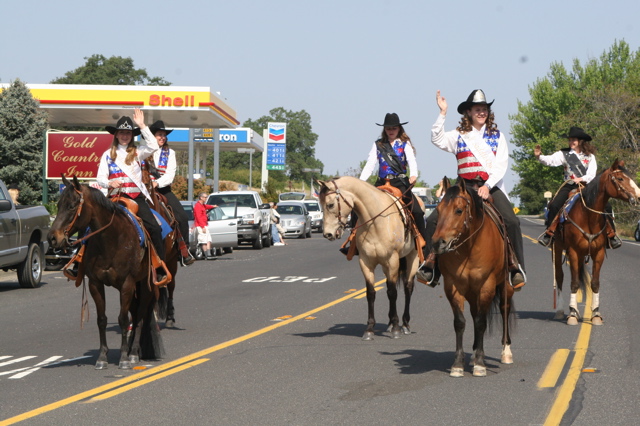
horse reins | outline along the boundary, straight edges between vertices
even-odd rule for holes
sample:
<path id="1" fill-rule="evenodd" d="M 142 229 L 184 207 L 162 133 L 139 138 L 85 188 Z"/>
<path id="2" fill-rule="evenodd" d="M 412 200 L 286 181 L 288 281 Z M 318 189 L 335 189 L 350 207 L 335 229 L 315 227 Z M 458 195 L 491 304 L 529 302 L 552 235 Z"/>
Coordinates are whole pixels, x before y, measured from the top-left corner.
<path id="1" fill-rule="evenodd" d="M 466 229 L 470 229 L 470 219 L 472 218 L 470 210 L 471 200 L 461 195 L 458 195 L 453 198 L 459 198 L 464 200 L 467 204 L 465 209 L 466 213 L 466 217 L 463 225 Z M 482 222 L 479 227 L 466 238 L 456 245 L 451 248 L 451 251 L 455 251 L 460 247 L 467 241 L 470 239 L 483 227 L 486 213 L 482 217 Z M 460 237 L 464 231 L 460 231 L 456 237 L 453 240 L 454 243 L 457 242 Z M 484 203 L 483 205 L 483 211 L 484 209 Z"/>
<path id="2" fill-rule="evenodd" d="M 68 242 L 69 232 L 77 220 L 80 216 L 82 212 L 84 201 L 84 196 L 82 192 L 73 186 L 74 191 L 80 196 L 80 201 L 73 219 L 69 225 L 65 227 L 64 234 Z M 115 214 L 115 209 L 108 224 L 105 225 L 97 230 L 86 235 L 78 239 L 72 243 L 70 243 L 71 246 L 79 244 L 85 241 L 92 236 L 102 231 L 111 225 L 113 221 Z"/>

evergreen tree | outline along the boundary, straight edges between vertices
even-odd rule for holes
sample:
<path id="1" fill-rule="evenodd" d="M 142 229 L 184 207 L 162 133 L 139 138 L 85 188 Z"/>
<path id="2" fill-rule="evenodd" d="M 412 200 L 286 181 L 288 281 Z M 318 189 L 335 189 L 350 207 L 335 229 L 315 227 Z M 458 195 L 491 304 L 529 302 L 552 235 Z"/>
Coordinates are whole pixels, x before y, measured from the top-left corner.
<path id="1" fill-rule="evenodd" d="M 38 108 L 38 103 L 32 96 L 29 90 L 23 82 L 16 80 L 7 88 L 0 93 L 0 177 L 6 185 L 17 184 L 20 190 L 20 203 L 25 204 L 35 204 L 40 202 L 42 198 L 43 148 L 44 134 L 48 126 L 46 113 Z M 56 191 L 56 186 L 52 182 L 48 192 Z"/>

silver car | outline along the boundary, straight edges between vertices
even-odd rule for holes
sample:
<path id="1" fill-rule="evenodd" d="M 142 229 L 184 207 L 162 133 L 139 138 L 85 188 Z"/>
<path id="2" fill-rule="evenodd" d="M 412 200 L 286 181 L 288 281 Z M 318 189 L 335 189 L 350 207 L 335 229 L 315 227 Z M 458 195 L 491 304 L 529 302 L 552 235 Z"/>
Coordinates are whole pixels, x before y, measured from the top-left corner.
<path id="1" fill-rule="evenodd" d="M 311 225 L 312 229 L 318 232 L 323 232 L 323 212 L 320 206 L 318 201 L 314 199 L 304 199 L 303 202 L 307 208 L 308 211 L 311 216 Z"/>
<path id="2" fill-rule="evenodd" d="M 207 212 L 208 219 L 208 223 L 207 227 L 212 240 L 211 245 L 213 254 L 231 253 L 235 247 L 238 247 L 238 233 L 237 229 L 238 223 L 238 219 L 224 215 L 224 213 L 219 206 Z M 196 258 L 201 258 L 202 254 L 199 246 L 197 243 L 197 239 L 194 228 L 192 229 L 194 221 L 193 210 L 194 202 L 186 201 L 180 201 L 188 215 L 190 232 L 189 241 L 189 248 Z"/>
<path id="3" fill-rule="evenodd" d="M 300 201 L 285 201 L 277 203 L 277 211 L 280 215 L 280 223 L 285 231 L 285 237 L 307 238 L 311 236 L 311 217 L 304 203 Z"/>

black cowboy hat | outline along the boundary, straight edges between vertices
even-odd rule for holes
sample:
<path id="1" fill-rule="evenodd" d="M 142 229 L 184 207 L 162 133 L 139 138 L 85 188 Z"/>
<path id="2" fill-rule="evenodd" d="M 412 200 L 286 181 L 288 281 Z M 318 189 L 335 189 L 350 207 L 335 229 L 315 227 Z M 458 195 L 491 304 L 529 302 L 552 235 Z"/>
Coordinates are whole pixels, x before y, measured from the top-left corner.
<path id="1" fill-rule="evenodd" d="M 479 89 L 475 89 L 477 90 L 473 90 L 465 102 L 463 102 L 459 105 L 457 109 L 458 113 L 463 114 L 466 110 L 470 109 L 473 105 L 480 104 L 485 104 L 490 108 L 494 101 L 488 103 L 485 96 L 484 92 Z"/>
<path id="2" fill-rule="evenodd" d="M 391 127 L 399 126 L 407 124 L 408 122 L 401 123 L 399 117 L 396 113 L 387 113 L 384 120 L 383 124 L 376 123 L 378 126 Z"/>
<path id="3" fill-rule="evenodd" d="M 153 135 L 154 134 L 158 131 L 161 130 L 165 131 L 167 135 L 171 133 L 173 129 L 166 129 L 164 123 L 161 119 L 157 121 L 148 127 Z"/>
<path id="4" fill-rule="evenodd" d="M 119 130 L 131 130 L 134 136 L 140 135 L 141 130 L 135 126 L 131 118 L 127 116 L 123 116 L 117 121 L 116 126 L 106 126 L 105 128 L 109 133 L 114 134 Z"/>
<path id="5" fill-rule="evenodd" d="M 563 137 L 568 138 L 576 138 L 580 140 L 588 141 L 592 141 L 592 137 L 588 134 L 581 128 L 573 126 L 570 129 L 568 134 L 564 135 L 563 136 Z"/>

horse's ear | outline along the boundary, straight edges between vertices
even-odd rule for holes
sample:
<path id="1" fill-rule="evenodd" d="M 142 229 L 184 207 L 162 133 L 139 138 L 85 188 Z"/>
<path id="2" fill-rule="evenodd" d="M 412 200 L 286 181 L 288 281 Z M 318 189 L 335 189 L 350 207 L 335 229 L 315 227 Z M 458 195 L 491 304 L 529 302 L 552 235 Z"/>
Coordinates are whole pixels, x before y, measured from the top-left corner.
<path id="1" fill-rule="evenodd" d="M 323 188 L 327 188 L 326 182 L 319 180 L 316 179 L 315 182 Z"/>
<path id="2" fill-rule="evenodd" d="M 64 173 L 61 173 L 62 180 L 64 184 L 66 187 L 71 186 L 71 182 L 67 179 Z"/>
<path id="3" fill-rule="evenodd" d="M 467 192 L 466 191 L 466 187 L 465 180 L 460 178 L 459 180 L 458 178 L 458 185 L 459 185 L 461 189 L 461 193 Z"/>
<path id="4" fill-rule="evenodd" d="M 80 190 L 80 184 L 78 180 L 76 175 L 74 175 L 73 178 L 73 183 L 74 187 L 78 190 Z"/>
<path id="5" fill-rule="evenodd" d="M 610 169 L 613 171 L 614 171 L 620 168 L 620 161 L 616 158 L 613 163 Z"/>

